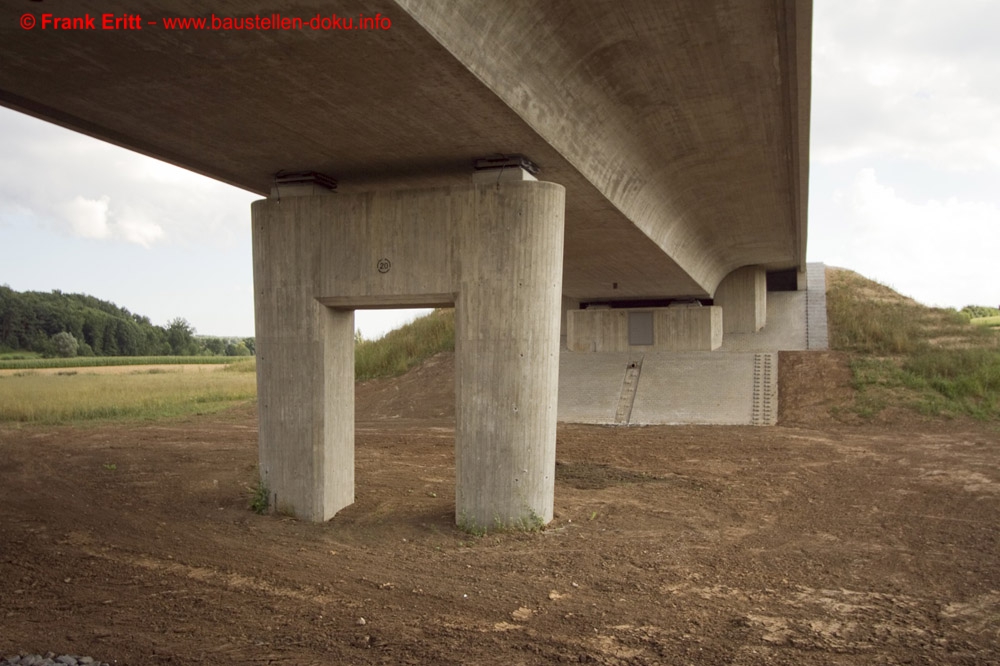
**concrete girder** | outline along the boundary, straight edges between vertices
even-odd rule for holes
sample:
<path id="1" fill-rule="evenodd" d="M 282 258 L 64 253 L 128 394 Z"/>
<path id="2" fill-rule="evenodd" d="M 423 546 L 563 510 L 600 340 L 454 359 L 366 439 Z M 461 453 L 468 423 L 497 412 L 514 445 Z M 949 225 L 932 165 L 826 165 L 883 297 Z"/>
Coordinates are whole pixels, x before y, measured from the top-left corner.
<path id="1" fill-rule="evenodd" d="M 526 527 L 550 522 L 553 510 L 565 189 L 552 183 L 525 181 L 476 186 L 271 199 L 253 203 L 254 272 L 257 331 L 261 474 L 277 509 L 320 522 L 353 501 L 353 310 L 357 308 L 456 304 L 456 521 L 467 528 Z"/>
<path id="2" fill-rule="evenodd" d="M 709 294 L 751 255 L 757 265 L 786 265 L 792 257 L 804 271 L 808 159 L 809 98 L 808 71 L 811 48 L 811 3 L 807 0 L 754 0 L 665 3 L 613 0 L 490 3 L 466 0 L 441 3 L 395 0 L 501 98 Z M 728 186 L 748 181 L 750 172 L 758 183 L 751 189 Z M 780 221 L 754 212 L 781 209 Z M 590 39 L 569 38 L 589 32 Z"/>

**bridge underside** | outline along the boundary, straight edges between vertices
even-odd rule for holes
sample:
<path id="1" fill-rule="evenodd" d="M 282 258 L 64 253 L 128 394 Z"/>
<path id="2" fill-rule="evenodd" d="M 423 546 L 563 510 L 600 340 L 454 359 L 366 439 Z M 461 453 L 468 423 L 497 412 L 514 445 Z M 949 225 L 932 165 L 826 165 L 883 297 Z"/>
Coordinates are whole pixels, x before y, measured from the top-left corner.
<path id="1" fill-rule="evenodd" d="M 455 1 L 431 3 L 414 0 L 219 0 L 207 4 L 158 0 L 80 0 L 71 5 L 0 0 L 0 104 L 161 159 L 269 197 L 254 207 L 255 275 L 261 404 L 261 460 L 281 506 L 312 519 L 325 519 L 353 498 L 353 425 L 348 396 L 350 312 L 353 308 L 455 303 L 459 319 L 458 519 L 472 524 L 542 522 L 550 517 L 560 313 L 585 305 L 622 305 L 700 299 L 723 311 L 657 314 L 657 321 L 674 322 L 669 345 L 715 349 L 720 335 L 758 330 L 763 324 L 765 275 L 805 269 L 811 0 L 719 0 L 666 3 L 655 0 Z M 271 17 L 385 17 L 392 23 L 388 30 L 166 30 L 165 17 Z M 42 28 L 42 13 L 74 16 L 139 15 L 142 30 L 56 31 Z M 469 182 L 476 158 L 524 154 L 541 169 L 536 183 L 520 172 Z M 289 190 L 275 187 L 277 173 L 316 172 L 338 180 L 337 195 Z M 16 20 L 27 10 L 40 18 L 34 30 L 24 30 Z M 577 325 L 601 326 L 597 314 Z"/>
<path id="2" fill-rule="evenodd" d="M 392 21 L 390 30 L 344 31 L 280 30 L 252 31 L 164 30 L 163 17 L 209 16 L 205 3 L 110 0 L 80 0 L 69 5 L 28 5 L 18 0 L 2 0 L 0 103 L 267 196 L 277 171 L 317 171 L 337 179 L 343 192 L 466 184 L 475 158 L 520 152 L 541 167 L 540 179 L 562 184 L 567 191 L 564 293 L 575 300 L 711 296 L 723 276 L 744 265 L 762 265 L 770 269 L 804 267 L 811 2 L 791 0 L 725 0 L 667 3 L 651 0 L 452 2 L 313 0 L 231 0 L 208 3 L 216 16 L 386 16 Z M 83 14 L 136 14 L 160 24 L 133 31 L 60 32 L 20 29 L 15 19 L 25 11 Z"/>

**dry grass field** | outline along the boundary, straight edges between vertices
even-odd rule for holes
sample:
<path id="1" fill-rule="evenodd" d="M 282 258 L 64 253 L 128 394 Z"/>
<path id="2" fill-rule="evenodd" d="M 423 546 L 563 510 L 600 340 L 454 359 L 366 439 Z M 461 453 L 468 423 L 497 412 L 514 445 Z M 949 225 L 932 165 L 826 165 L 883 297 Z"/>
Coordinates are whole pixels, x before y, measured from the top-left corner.
<path id="1" fill-rule="evenodd" d="M 240 371 L 241 366 L 225 365 L 169 365 L 165 366 L 112 366 L 69 369 L 8 370 L 0 372 L 0 423 L 42 423 L 55 424 L 71 422 L 120 419 L 137 420 L 173 417 L 185 414 L 209 413 L 230 407 L 236 403 L 253 399 L 256 395 L 256 373 Z"/>

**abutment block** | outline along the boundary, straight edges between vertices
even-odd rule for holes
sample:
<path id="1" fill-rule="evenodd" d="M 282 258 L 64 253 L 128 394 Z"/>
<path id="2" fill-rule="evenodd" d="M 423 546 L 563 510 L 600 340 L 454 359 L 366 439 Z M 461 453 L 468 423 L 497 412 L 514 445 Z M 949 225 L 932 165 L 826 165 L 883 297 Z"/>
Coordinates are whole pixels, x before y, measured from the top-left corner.
<path id="1" fill-rule="evenodd" d="M 720 307 L 683 304 L 664 308 L 631 309 L 627 308 L 596 308 L 566 311 L 567 350 L 583 352 L 666 351 L 709 351 L 719 348 L 723 339 L 723 313 Z M 645 314 L 652 328 L 652 338 L 649 344 L 635 344 L 636 316 Z"/>

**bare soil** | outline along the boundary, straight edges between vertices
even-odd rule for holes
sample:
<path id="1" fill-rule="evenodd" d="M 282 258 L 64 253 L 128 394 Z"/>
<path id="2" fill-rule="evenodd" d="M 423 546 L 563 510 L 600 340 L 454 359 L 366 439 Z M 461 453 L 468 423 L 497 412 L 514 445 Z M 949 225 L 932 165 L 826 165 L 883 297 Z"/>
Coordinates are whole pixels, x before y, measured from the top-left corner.
<path id="1" fill-rule="evenodd" d="M 0 437 L 0 653 L 76 653 L 119 664 L 1000 664 L 1000 433 L 995 423 L 931 421 L 898 413 L 891 422 L 854 423 L 837 410 L 851 400 L 842 358 L 835 354 L 782 355 L 782 420 L 778 427 L 671 427 L 615 428 L 564 425 L 559 429 L 555 520 L 543 532 L 470 536 L 454 527 L 452 361 L 446 355 L 394 382 L 371 382 L 358 386 L 357 502 L 323 525 L 248 511 L 249 488 L 256 478 L 256 420 L 252 404 L 216 415 L 153 424 L 1 428 Z"/>

